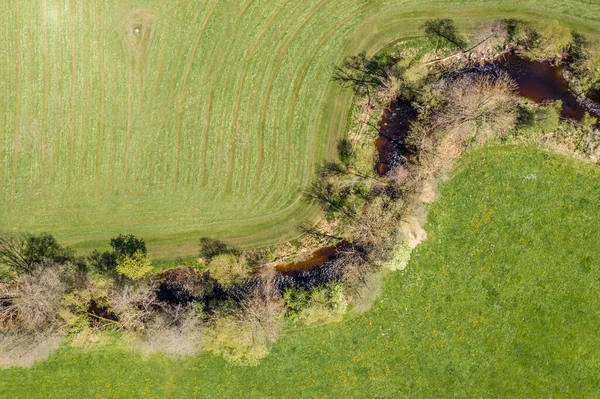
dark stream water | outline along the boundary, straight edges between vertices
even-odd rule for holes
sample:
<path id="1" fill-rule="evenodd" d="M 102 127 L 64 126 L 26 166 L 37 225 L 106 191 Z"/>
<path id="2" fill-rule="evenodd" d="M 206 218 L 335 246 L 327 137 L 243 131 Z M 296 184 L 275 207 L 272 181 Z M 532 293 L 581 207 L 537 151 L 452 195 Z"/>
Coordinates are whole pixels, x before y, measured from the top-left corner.
<path id="1" fill-rule="evenodd" d="M 514 54 L 509 54 L 499 61 L 482 66 L 485 69 L 504 71 L 517 83 L 519 95 L 538 103 L 561 100 L 562 104 L 561 116 L 567 118 L 579 121 L 584 117 L 585 111 L 600 119 L 600 104 L 593 99 L 585 96 L 579 96 L 570 90 L 569 85 L 564 76 L 562 66 L 553 65 L 548 62 L 529 61 Z"/>
<path id="2" fill-rule="evenodd" d="M 312 253 L 311 257 L 304 261 L 293 263 L 276 265 L 275 270 L 284 274 L 292 274 L 307 271 L 315 267 L 323 265 L 335 259 L 340 251 L 349 244 L 342 242 L 334 246 L 326 247 L 319 249 Z"/>
<path id="3" fill-rule="evenodd" d="M 517 91 L 520 96 L 541 104 L 562 100 L 561 117 L 580 121 L 587 112 L 599 119 L 596 128 L 600 130 L 600 91 L 591 92 L 584 96 L 577 95 L 569 89 L 569 85 L 563 74 L 563 67 L 559 65 L 553 65 L 548 62 L 531 61 L 514 54 L 508 54 L 500 60 L 454 73 L 443 75 L 442 79 L 451 80 L 467 75 L 496 75 L 501 72 L 505 72 L 517 85 Z M 385 112 L 379 124 L 380 134 L 375 143 L 378 153 L 377 171 L 381 175 L 385 175 L 396 164 L 402 161 L 402 154 L 406 154 L 405 140 L 412 122 L 418 114 L 409 101 L 395 100 Z"/>

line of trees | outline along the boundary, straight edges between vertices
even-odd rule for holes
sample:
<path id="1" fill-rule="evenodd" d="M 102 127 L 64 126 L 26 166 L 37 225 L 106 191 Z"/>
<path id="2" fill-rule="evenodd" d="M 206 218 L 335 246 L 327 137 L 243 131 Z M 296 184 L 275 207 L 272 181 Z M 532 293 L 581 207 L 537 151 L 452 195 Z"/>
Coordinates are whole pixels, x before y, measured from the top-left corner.
<path id="1" fill-rule="evenodd" d="M 335 294 L 344 291 L 337 278 L 318 279 L 305 286 L 291 282 L 261 266 L 266 263 L 264 254 L 259 251 L 241 251 L 217 240 L 201 239 L 199 253 L 201 261 L 196 267 L 182 267 L 157 272 L 153 267 L 144 240 L 132 235 L 120 235 L 110 240 L 111 250 L 104 252 L 93 251 L 88 257 L 78 256 L 72 249 L 61 246 L 52 235 L 44 234 L 0 234 L 0 266 L 10 269 L 11 277 L 0 283 L 0 366 L 17 364 L 35 349 L 47 347 L 59 337 L 76 340 L 98 331 L 117 331 L 142 351 L 158 350 L 177 355 L 188 355 L 203 350 L 211 351 L 236 364 L 253 365 L 266 356 L 283 329 L 285 319 L 308 323 L 337 319 L 347 308 L 346 297 Z M 305 291 L 310 293 L 312 299 L 299 304 L 289 302 Z"/>

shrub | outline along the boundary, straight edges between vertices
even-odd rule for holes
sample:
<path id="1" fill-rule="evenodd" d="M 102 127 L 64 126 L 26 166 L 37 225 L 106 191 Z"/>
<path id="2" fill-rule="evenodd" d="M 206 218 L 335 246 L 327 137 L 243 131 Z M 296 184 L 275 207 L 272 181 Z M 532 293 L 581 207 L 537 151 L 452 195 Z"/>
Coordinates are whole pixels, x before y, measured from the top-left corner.
<path id="1" fill-rule="evenodd" d="M 370 176 L 374 174 L 374 166 L 377 160 L 378 155 L 375 147 L 371 141 L 365 143 L 358 142 L 353 145 L 353 151 L 351 159 L 352 168 L 362 175 L 365 176 Z"/>
<path id="2" fill-rule="evenodd" d="M 244 281 L 248 278 L 250 271 L 251 271 L 245 258 L 243 257 L 238 257 L 232 254 L 222 254 L 213 258 L 207 267 L 210 274 L 219 284 L 225 288 L 229 288 Z"/>
<path id="3" fill-rule="evenodd" d="M 339 321 L 342 315 L 346 313 L 348 306 L 348 302 L 344 294 L 344 288 L 342 284 L 338 282 L 322 286 L 315 287 L 310 290 L 302 290 L 290 289 L 285 292 L 284 297 L 287 307 L 286 317 L 292 321 L 298 321 L 308 325 L 320 322 L 335 321 Z"/>
<path id="4" fill-rule="evenodd" d="M 555 104 L 542 106 L 523 106 L 519 108 L 518 127 L 521 131 L 528 133 L 538 133 L 536 132 L 546 133 L 553 132 L 558 128 L 560 120 L 560 111 L 562 107 L 562 102 L 558 100 Z"/>
<path id="5" fill-rule="evenodd" d="M 251 326 L 241 322 L 233 315 L 229 315 L 218 319 L 209 327 L 205 330 L 205 348 L 214 353 L 221 356 L 231 363 L 239 365 L 256 365 L 262 359 L 268 355 L 269 349 L 265 343 L 257 343 L 254 339 L 254 332 Z"/>
<path id="6" fill-rule="evenodd" d="M 117 260 L 117 264 L 116 271 L 120 274 L 132 280 L 139 280 L 148 276 L 153 270 L 152 264 L 150 259 L 145 253 L 138 251 L 132 255 L 125 256 Z"/>
<path id="7" fill-rule="evenodd" d="M 284 302 L 276 289 L 274 276 L 263 276 L 257 281 L 252 290 L 241 302 L 239 308 L 231 309 L 226 314 L 213 316 L 211 324 L 206 331 L 205 338 L 206 349 L 222 356 L 227 360 L 235 364 L 244 365 L 256 365 L 260 360 L 268 355 L 271 344 L 277 340 L 283 328 L 283 318 L 285 311 Z"/>
<path id="8" fill-rule="evenodd" d="M 569 30 L 561 26 L 557 20 L 547 21 L 543 23 L 532 23 L 519 20 L 506 19 L 508 36 L 510 41 L 518 46 L 524 56 L 533 60 L 544 60 L 554 58 L 562 53 L 573 39 Z"/>
<path id="9" fill-rule="evenodd" d="M 108 325 L 114 325 L 117 319 L 111 306 L 111 296 L 114 282 L 105 278 L 96 278 L 87 281 L 85 286 L 66 295 L 62 301 L 59 311 L 59 316 L 63 324 L 66 328 L 76 332 L 80 331 L 90 326 L 100 327 Z"/>
<path id="10" fill-rule="evenodd" d="M 108 251 L 100 253 L 99 251 L 95 250 L 89 255 L 88 259 L 93 269 L 101 273 L 105 273 L 114 272 L 117 266 L 118 255 L 116 252 L 112 252 Z"/>

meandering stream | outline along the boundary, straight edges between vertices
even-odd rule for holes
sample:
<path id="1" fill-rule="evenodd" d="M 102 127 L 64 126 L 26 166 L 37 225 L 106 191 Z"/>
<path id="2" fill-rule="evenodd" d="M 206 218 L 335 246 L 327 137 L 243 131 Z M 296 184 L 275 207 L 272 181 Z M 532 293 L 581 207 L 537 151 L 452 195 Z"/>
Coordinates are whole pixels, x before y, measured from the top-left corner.
<path id="1" fill-rule="evenodd" d="M 562 104 L 561 117 L 580 121 L 587 112 L 599 118 L 596 128 L 600 129 L 600 92 L 592 94 L 588 97 L 576 95 L 570 88 L 568 83 L 564 76 L 562 66 L 553 65 L 549 62 L 530 61 L 511 52 L 498 60 L 455 73 L 455 77 L 471 74 L 497 74 L 504 71 L 517 85 L 517 91 L 520 96 L 541 104 L 561 100 Z M 378 152 L 377 171 L 380 175 L 386 175 L 392 167 L 402 161 L 402 154 L 406 153 L 405 141 L 412 122 L 417 116 L 417 112 L 410 101 L 397 99 L 391 102 L 390 106 L 385 110 L 379 125 L 380 134 L 375 143 Z M 291 278 L 304 275 L 316 268 L 321 268 L 331 263 L 336 257 L 340 249 L 340 245 L 320 249 L 314 252 L 310 258 L 300 262 L 278 265 L 275 270 Z"/>

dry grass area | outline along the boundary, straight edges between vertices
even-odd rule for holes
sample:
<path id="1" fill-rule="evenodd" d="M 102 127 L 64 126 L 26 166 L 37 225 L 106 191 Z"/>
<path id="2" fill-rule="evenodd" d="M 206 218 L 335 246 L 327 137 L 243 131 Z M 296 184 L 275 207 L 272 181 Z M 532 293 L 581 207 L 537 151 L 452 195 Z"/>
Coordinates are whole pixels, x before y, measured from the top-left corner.
<path id="1" fill-rule="evenodd" d="M 19 367 L 29 368 L 37 363 L 45 360 L 57 350 L 63 341 L 64 335 L 58 332 L 42 332 L 33 334 L 10 334 L 0 333 L 0 368 Z"/>

